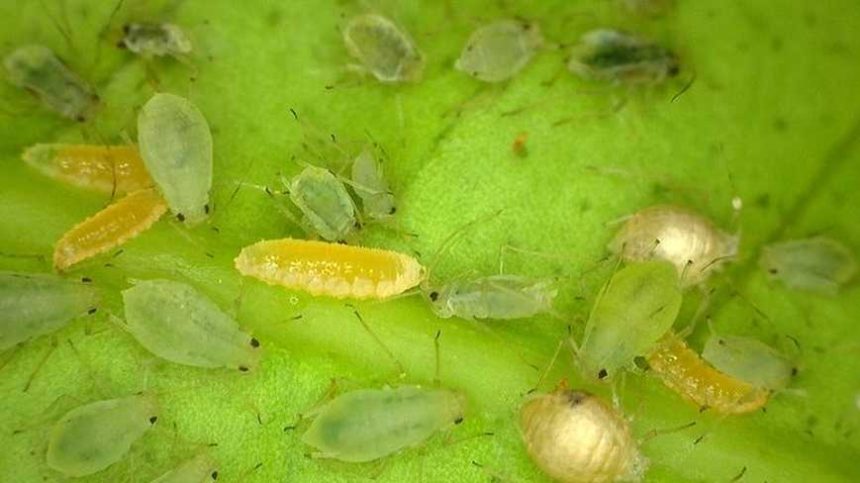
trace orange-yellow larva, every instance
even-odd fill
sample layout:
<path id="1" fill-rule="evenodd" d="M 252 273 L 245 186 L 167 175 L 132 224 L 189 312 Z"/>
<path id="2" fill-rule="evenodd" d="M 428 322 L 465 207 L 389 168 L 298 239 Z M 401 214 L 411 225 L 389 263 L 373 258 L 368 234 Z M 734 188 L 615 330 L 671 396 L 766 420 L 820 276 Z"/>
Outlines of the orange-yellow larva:
<path id="1" fill-rule="evenodd" d="M 722 414 L 741 414 L 754 411 L 764 406 L 768 399 L 769 393 L 766 389 L 760 388 L 724 373 L 711 366 L 686 344 L 684 340 L 670 332 L 658 345 L 656 350 L 649 355 L 647 359 L 651 369 L 663 382 L 668 387 L 682 396 L 703 408 L 707 408 Z"/>
<path id="2" fill-rule="evenodd" d="M 167 211 L 167 204 L 153 189 L 145 189 L 131 193 L 108 206 L 99 212 L 80 223 L 64 234 L 56 244 L 53 257 L 55 270 L 63 270 L 74 264 L 115 247 L 136 236 L 150 227 Z"/>
<path id="3" fill-rule="evenodd" d="M 135 146 L 70 145 L 66 144 L 37 144 L 25 150 L 22 157 L 25 162 L 47 176 L 68 184 L 109 193 L 127 193 L 151 186 L 153 183 Z"/>
<path id="4" fill-rule="evenodd" d="M 254 277 L 272 285 L 279 285 L 292 289 L 305 291 L 316 296 L 328 296 L 336 298 L 381 299 L 396 295 L 420 284 L 425 275 L 425 268 L 413 257 L 392 251 L 330 243 L 286 238 L 286 239 L 262 241 L 244 248 L 235 260 L 236 269 L 244 275 Z"/>
<path id="5" fill-rule="evenodd" d="M 640 453 L 627 422 L 622 415 L 597 397 L 587 392 L 562 388 L 552 393 L 539 395 L 529 399 L 522 407 L 520 413 L 520 425 L 526 448 L 533 461 L 548 475 L 558 481 L 566 483 L 593 483 L 623 481 L 640 481 L 648 462 Z"/>

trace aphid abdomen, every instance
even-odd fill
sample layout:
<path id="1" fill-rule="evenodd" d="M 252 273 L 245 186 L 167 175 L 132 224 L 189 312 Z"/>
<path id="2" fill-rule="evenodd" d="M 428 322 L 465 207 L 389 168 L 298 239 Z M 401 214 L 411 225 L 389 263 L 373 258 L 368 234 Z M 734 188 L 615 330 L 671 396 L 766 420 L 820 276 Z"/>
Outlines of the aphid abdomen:
<path id="1" fill-rule="evenodd" d="M 361 200 L 364 213 L 372 219 L 386 219 L 395 213 L 395 202 L 394 197 L 390 190 L 388 183 L 384 177 L 381 164 L 376 160 L 370 151 L 365 150 L 354 159 L 351 169 L 351 178 L 356 193 Z"/>
<path id="2" fill-rule="evenodd" d="M 544 41 L 537 24 L 516 20 L 499 20 L 479 28 L 472 33 L 458 59 L 455 64 L 455 68 L 473 77 L 486 82 L 499 82 L 509 79 L 515 75 L 527 65 Z"/>
<path id="3" fill-rule="evenodd" d="M 241 330 L 236 321 L 222 311 L 214 303 L 187 284 L 166 280 L 149 280 L 141 282 L 122 292 L 125 309 L 125 316 L 128 330 L 140 344 L 152 353 L 162 358 L 175 363 L 207 368 L 226 367 L 246 371 L 256 367 L 259 357 L 259 342 Z"/>
<path id="4" fill-rule="evenodd" d="M 380 299 L 399 294 L 419 284 L 423 279 L 425 271 L 418 261 L 406 255 L 391 251 L 315 241 L 280 239 L 259 242 L 244 248 L 235 260 L 236 269 L 244 275 L 256 278 L 272 285 L 279 285 L 295 290 L 301 290 L 314 295 L 323 295 L 337 298 Z"/>
<path id="5" fill-rule="evenodd" d="M 414 386 L 404 386 L 392 389 L 372 390 L 358 390 L 341 395 L 324 406 L 302 438 L 303 442 L 320 450 L 319 456 L 351 462 L 362 462 L 371 461 L 423 442 L 434 433 L 462 419 L 464 401 L 461 395 L 445 389 L 426 389 Z"/>
<path id="6" fill-rule="evenodd" d="M 87 121 L 97 108 L 99 100 L 93 89 L 66 66 L 49 48 L 38 45 L 26 45 L 18 48 L 4 59 L 4 66 L 10 82 L 33 93 L 49 108 L 69 119 L 81 122 Z"/>
<path id="7" fill-rule="evenodd" d="M 131 23 L 124 26 L 124 35 L 121 41 L 121 45 L 134 53 L 149 56 L 181 55 L 190 53 L 193 45 L 184 32 L 179 26 L 168 23 L 157 24 L 153 23 Z"/>
<path id="8" fill-rule="evenodd" d="M 201 483 L 214 481 L 218 478 L 217 464 L 211 457 L 206 454 L 199 454 L 183 463 L 179 466 L 169 471 L 151 482 L 152 483 Z"/>
<path id="9" fill-rule="evenodd" d="M 855 277 L 858 267 L 855 257 L 847 247 L 836 241 L 825 237 L 816 237 L 807 239 L 794 240 L 776 243 L 766 246 L 759 261 L 759 265 L 773 277 L 778 279 L 791 289 L 808 291 L 828 295 L 835 295 L 841 287 Z"/>
<path id="10" fill-rule="evenodd" d="M 161 197 L 153 189 L 144 189 L 127 195 L 77 225 L 64 234 L 56 244 L 54 252 L 54 267 L 58 270 L 63 270 L 74 264 L 120 245 L 151 227 L 168 209 Z"/>
<path id="11" fill-rule="evenodd" d="M 595 396 L 582 391 L 560 390 L 553 393 L 540 395 L 529 399 L 522 407 L 520 413 L 520 426 L 527 451 L 534 462 L 548 475 L 556 480 L 567 483 L 588 483 L 626 481 L 639 481 L 648 463 L 639 453 L 627 422 L 621 415 Z"/>
<path id="12" fill-rule="evenodd" d="M 463 283 L 454 283 L 450 288 L 441 290 L 441 296 L 439 302 L 446 303 L 455 316 L 468 319 L 517 319 L 530 317 L 552 310 L 552 303 L 557 291 L 551 282 L 512 275 L 495 275 Z"/>
<path id="13" fill-rule="evenodd" d="M 655 350 L 647 358 L 650 368 L 663 382 L 668 387 L 685 398 L 703 408 L 709 408 L 719 413 L 732 414 L 740 414 L 754 411 L 764 406 L 768 398 L 768 391 L 754 386 L 717 370 L 708 364 L 680 338 L 671 333 L 661 341 Z"/>
<path id="14" fill-rule="evenodd" d="M 735 336 L 721 336 L 713 335 L 706 342 L 702 352 L 702 358 L 719 370 L 731 376 L 747 382 L 757 387 L 773 390 L 780 390 L 787 386 L 794 370 L 793 365 L 775 349 L 757 340 L 751 338 Z"/>
<path id="15" fill-rule="evenodd" d="M 47 465 L 53 469 L 71 477 L 79 477 L 96 473 L 121 460 L 129 451 L 133 443 L 141 437 L 156 421 L 159 411 L 156 400 L 151 396 L 139 395 L 123 398 L 93 402 L 72 410 L 60 419 L 53 427 L 47 451 Z"/>
<path id="16" fill-rule="evenodd" d="M 210 190 L 212 183 L 213 144 L 208 124 L 202 113 L 188 100 L 172 94 L 159 93 L 154 95 L 143 107 L 138 116 L 138 137 L 140 153 L 146 167 L 171 210 L 178 218 L 192 224 L 201 221 L 207 216 Z"/>
<path id="17" fill-rule="evenodd" d="M 17 344 L 59 329 L 73 319 L 86 313 L 95 307 L 98 299 L 96 290 L 90 286 L 49 274 L 29 274 L 10 272 L 0 272 L 0 352 Z"/>
<path id="18" fill-rule="evenodd" d="M 350 19 L 343 32 L 343 39 L 348 52 L 354 57 L 378 80 L 385 83 L 408 82 L 418 82 L 422 76 L 424 65 L 424 58 L 410 37 L 387 18 L 374 14 L 363 14 Z"/>
<path id="19" fill-rule="evenodd" d="M 329 171 L 325 169 L 309 166 L 290 182 L 290 199 L 300 210 L 311 225 L 324 240 L 335 241 L 343 240 L 346 236 L 356 225 L 354 206 L 348 192 L 341 182 Z"/>
<path id="20" fill-rule="evenodd" d="M 24 161 L 44 174 L 62 182 L 83 188 L 92 189 L 107 193 L 126 193 L 152 186 L 152 180 L 146 170 L 135 146 L 68 145 L 60 144 L 37 144 L 28 148 L 22 155 Z"/>
<path id="21" fill-rule="evenodd" d="M 584 78 L 605 81 L 624 82 L 633 84 L 640 83 L 657 83 L 676 75 L 679 70 L 679 62 L 674 53 L 665 48 L 640 38 L 609 29 L 598 29 L 590 31 L 583 35 L 580 44 L 575 47 L 568 61 L 568 70 Z"/>

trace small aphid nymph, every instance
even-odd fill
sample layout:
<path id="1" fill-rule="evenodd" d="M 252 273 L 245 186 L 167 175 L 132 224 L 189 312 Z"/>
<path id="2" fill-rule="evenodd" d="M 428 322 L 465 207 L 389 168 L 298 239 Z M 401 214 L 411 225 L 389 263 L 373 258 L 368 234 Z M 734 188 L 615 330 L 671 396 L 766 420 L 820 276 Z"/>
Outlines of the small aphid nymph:
<path id="1" fill-rule="evenodd" d="M 730 235 L 718 229 L 707 219 L 698 214 L 680 207 L 665 205 L 657 205 L 643 209 L 628 217 L 619 231 L 609 245 L 609 249 L 626 261 L 640 261 L 654 259 L 666 260 L 675 266 L 681 278 L 682 286 L 692 286 L 701 283 L 714 271 L 737 254 L 738 244 L 738 237 Z"/>
<path id="2" fill-rule="evenodd" d="M 516 319 L 532 317 L 539 314 L 552 312 L 552 303 L 558 292 L 555 281 L 544 279 L 537 279 L 516 275 L 501 274 L 464 281 L 453 281 L 440 286 L 425 286 L 421 289 L 429 300 L 432 310 L 438 317 L 447 318 L 455 316 L 466 319 Z"/>
<path id="3" fill-rule="evenodd" d="M 627 422 L 622 415 L 597 397 L 586 392 L 561 389 L 551 393 L 531 397 L 520 410 L 520 423 L 521 433 L 530 457 L 541 470 L 555 480 L 566 483 L 587 483 L 625 481 L 640 481 L 647 467 L 647 460 L 640 454 Z"/>
<path id="4" fill-rule="evenodd" d="M 163 56 L 167 55 L 176 56 L 188 54 L 193 50 L 191 42 L 185 33 L 179 26 L 169 23 L 128 23 L 123 28 L 123 37 L 118 45 L 134 53 L 146 56 Z"/>
<path id="5" fill-rule="evenodd" d="M 479 80 L 492 83 L 505 81 L 511 78 L 524 68 L 543 44 L 543 38 L 537 23 L 506 19 L 493 22 L 478 29 L 472 33 L 455 64 L 455 68 Z"/>
<path id="6" fill-rule="evenodd" d="M 123 398 L 99 401 L 87 404 L 70 411 L 55 424 L 52 430 L 47 451 L 47 463 L 49 467 L 69 477 L 80 477 L 98 472 L 121 460 L 129 451 L 133 443 L 145 434 L 157 420 L 160 410 L 154 397 L 147 395 L 137 395 Z"/>
<path id="7" fill-rule="evenodd" d="M 675 54 L 666 48 L 646 40 L 617 31 L 608 29 L 597 29 L 584 34 L 579 45 L 575 46 L 569 58 L 567 66 L 570 71 L 586 79 L 631 84 L 658 83 L 677 75 L 680 69 L 679 61 Z"/>
<path id="8" fill-rule="evenodd" d="M 824 237 L 794 240 L 776 243 L 764 247 L 759 264 L 770 276 L 780 281 L 790 289 L 806 291 L 827 295 L 835 295 L 841 287 L 852 280 L 857 275 L 858 265 L 854 254 L 840 242 Z"/>
<path id="9" fill-rule="evenodd" d="M 369 72 L 379 81 L 385 83 L 416 82 L 421 79 L 425 62 L 422 54 L 408 35 L 390 20 L 377 14 L 364 14 L 352 18 L 343 30 L 343 39 L 348 52 L 360 62 L 362 68 Z"/>
<path id="10" fill-rule="evenodd" d="M 148 280 L 139 282 L 134 286 L 122 292 L 125 308 L 126 328 L 142 346 L 152 353 L 166 360 L 180 364 L 209 368 L 228 367 L 245 372 L 256 368 L 260 355 L 260 342 L 241 330 L 237 322 L 206 297 L 187 284 L 166 280 Z"/>
<path id="11" fill-rule="evenodd" d="M 731 376 L 747 382 L 755 386 L 773 391 L 784 389 L 789 383 L 795 369 L 792 363 L 775 349 L 755 339 L 738 336 L 728 336 L 712 335 L 706 342 L 702 352 L 702 358 L 719 370 Z"/>
<path id="12" fill-rule="evenodd" d="M 39 45 L 28 45 L 17 48 L 4 59 L 4 66 L 11 83 L 32 93 L 46 106 L 65 117 L 80 122 L 85 122 L 91 118 L 99 104 L 99 97 L 89 85 L 67 67 L 49 48 Z"/>
<path id="13" fill-rule="evenodd" d="M 209 192 L 212 186 L 213 156 L 213 143 L 211 133 L 205 117 L 190 101 L 172 94 L 157 93 L 145 104 L 138 115 L 138 142 L 141 156 L 156 185 L 174 214 L 189 224 L 200 222 L 207 216 L 206 208 L 209 203 Z"/>
<path id="14" fill-rule="evenodd" d="M 202 453 L 184 462 L 177 467 L 152 481 L 151 483 L 203 483 L 216 481 L 218 473 L 217 470 L 218 466 L 214 459 L 205 453 Z"/>
<path id="15" fill-rule="evenodd" d="M 45 175 L 65 183 L 87 189 L 97 190 L 106 193 L 127 193 L 152 186 L 152 181 L 135 146 L 70 145 L 64 144 L 36 144 L 26 149 L 21 157 L 25 162 Z"/>
<path id="16" fill-rule="evenodd" d="M 376 460 L 396 452 L 422 443 L 435 433 L 462 421 L 466 403 L 465 396 L 460 393 L 445 389 L 433 389 L 414 386 L 403 386 L 395 388 L 354 390 L 337 397 L 320 408 L 310 427 L 302 437 L 302 441 L 318 450 L 313 456 L 324 458 L 332 458 L 348 462 L 364 462 Z"/>
<path id="17" fill-rule="evenodd" d="M 396 212 L 395 199 L 387 181 L 384 176 L 382 164 L 376 158 L 371 150 L 364 150 L 354 159 L 351 168 L 351 181 L 355 192 L 361 200 L 363 213 L 368 217 L 375 220 L 382 220 L 390 218 Z"/>
<path id="18" fill-rule="evenodd" d="M 333 174 L 329 170 L 313 166 L 307 166 L 289 182 L 289 198 L 303 214 L 304 219 L 319 236 L 328 241 L 342 241 L 355 229 L 356 223 L 355 208 L 351 198 L 343 183 Z"/>

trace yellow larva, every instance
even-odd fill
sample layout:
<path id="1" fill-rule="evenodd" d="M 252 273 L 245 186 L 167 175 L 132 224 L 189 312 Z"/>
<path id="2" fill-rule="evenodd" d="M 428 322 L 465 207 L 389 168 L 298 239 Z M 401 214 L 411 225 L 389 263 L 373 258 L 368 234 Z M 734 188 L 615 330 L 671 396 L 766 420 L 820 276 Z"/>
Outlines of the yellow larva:
<path id="1" fill-rule="evenodd" d="M 259 242 L 244 248 L 235 260 L 236 269 L 244 275 L 254 277 L 272 285 L 279 285 L 292 289 L 305 291 L 313 295 L 322 295 L 336 298 L 381 299 L 396 295 L 418 285 L 424 278 L 425 270 L 415 258 L 399 253 L 385 250 L 314 241 L 291 239 L 280 239 Z"/>
<path id="2" fill-rule="evenodd" d="M 151 186 L 153 183 L 135 146 L 68 145 L 64 144 L 37 144 L 25 150 L 21 157 L 26 163 L 48 176 L 65 183 L 88 189 L 98 190 L 107 193 L 126 193 Z"/>
<path id="3" fill-rule="evenodd" d="M 659 343 L 658 347 L 647 359 L 651 370 L 672 390 L 703 408 L 708 408 L 722 414 L 740 414 L 754 411 L 766 405 L 769 393 L 766 389 L 759 388 L 722 372 L 709 365 L 678 336 L 670 333 Z"/>
<path id="4" fill-rule="evenodd" d="M 134 192 L 117 201 L 80 223 L 64 234 L 54 247 L 54 267 L 58 270 L 63 270 L 74 264 L 115 247 L 136 236 L 153 225 L 167 210 L 166 203 L 152 188 Z"/>
<path id="5" fill-rule="evenodd" d="M 592 483 L 622 481 L 640 481 L 648 462 L 640 454 L 627 422 L 622 415 L 595 396 L 583 391 L 560 389 L 552 393 L 535 396 L 526 402 L 520 412 L 520 425 L 526 448 L 531 458 L 542 471 L 557 481 L 568 483 Z"/>

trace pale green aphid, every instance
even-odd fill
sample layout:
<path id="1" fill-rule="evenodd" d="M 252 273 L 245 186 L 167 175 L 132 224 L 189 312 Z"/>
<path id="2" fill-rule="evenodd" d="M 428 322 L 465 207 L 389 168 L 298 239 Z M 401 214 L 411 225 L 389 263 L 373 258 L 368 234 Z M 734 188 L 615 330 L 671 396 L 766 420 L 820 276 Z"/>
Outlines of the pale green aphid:
<path id="1" fill-rule="evenodd" d="M 94 288 L 80 282 L 65 279 L 56 275 L 7 272 L 0 271 L 0 352 L 17 344 L 57 330 L 75 318 L 92 311 L 97 304 L 98 296 Z"/>
<path id="2" fill-rule="evenodd" d="M 69 477 L 79 477 L 89 475 L 102 470 L 121 460 L 129 451 L 133 443 L 143 436 L 155 423 L 159 414 L 158 403 L 152 395 L 137 395 L 128 397 L 94 402 L 79 407 L 70 411 L 57 422 L 52 429 L 47 451 L 47 466 Z"/>
<path id="3" fill-rule="evenodd" d="M 438 317 L 447 318 L 454 316 L 466 319 L 515 319 L 526 318 L 552 311 L 552 303 L 558 291 L 554 280 L 538 279 L 516 275 L 499 274 L 465 281 L 450 282 L 439 287 L 426 286 L 421 289 L 429 300 L 433 311 Z"/>
<path id="4" fill-rule="evenodd" d="M 147 169 L 171 210 L 179 220 L 194 224 L 204 219 L 209 212 L 209 192 L 212 186 L 213 144 L 208 124 L 201 112 L 188 100 L 172 94 L 157 93 L 145 104 L 138 115 L 138 143 L 141 156 Z"/>
<path id="5" fill-rule="evenodd" d="M 296 176 L 290 181 L 288 189 L 290 199 L 302 213 L 305 220 L 319 236 L 328 241 L 339 241 L 344 240 L 357 224 L 354 204 L 342 181 L 337 178 L 332 172 L 326 169 L 313 166 L 307 166 Z"/>
<path id="6" fill-rule="evenodd" d="M 320 408 L 316 417 L 302 437 L 303 442 L 317 449 L 316 457 L 332 458 L 348 462 L 365 462 L 375 460 L 423 442 L 436 432 L 462 421 L 465 408 L 465 395 L 449 390 L 425 388 L 414 386 L 402 386 L 395 388 L 357 390 L 340 395 Z"/>
<path id="7" fill-rule="evenodd" d="M 835 295 L 841 287 L 853 279 L 857 273 L 858 267 L 854 254 L 840 242 L 824 237 L 794 240 L 776 243 L 766 246 L 759 261 L 759 265 L 773 277 L 779 280 L 789 288 L 830 295 Z"/>
<path id="8" fill-rule="evenodd" d="M 409 36 L 389 19 L 377 14 L 363 14 L 350 19 L 343 31 L 344 43 L 349 53 L 361 63 L 360 68 L 370 73 L 382 83 L 416 82 L 421 79 L 424 66 L 424 57 Z"/>
<path id="9" fill-rule="evenodd" d="M 672 326 L 680 309 L 682 297 L 678 273 L 673 265 L 665 261 L 648 261 L 628 265 L 614 274 L 598 295 L 586 325 L 583 341 L 578 350 L 579 362 L 585 375 L 602 379 L 613 376 L 620 370 L 631 364 L 635 357 L 647 355 L 657 342 Z"/>
<path id="10" fill-rule="evenodd" d="M 88 120 L 95 111 L 99 103 L 99 97 L 89 85 L 67 67 L 49 48 L 39 45 L 28 45 L 17 48 L 4 59 L 4 65 L 9 81 L 13 84 L 29 91 L 39 98 L 44 105 L 65 117 L 80 122 Z"/>
<path id="11" fill-rule="evenodd" d="M 777 350 L 757 340 L 748 337 L 712 335 L 707 341 L 702 352 L 702 358 L 719 370 L 729 375 L 747 382 L 755 386 L 771 390 L 779 390 L 784 388 L 788 385 L 794 371 L 793 365 Z"/>
<path id="12" fill-rule="evenodd" d="M 634 84 L 651 83 L 659 83 L 670 77 L 676 76 L 680 70 L 679 60 L 673 52 L 666 48 L 644 39 L 611 29 L 598 29 L 587 32 L 583 35 L 579 44 L 574 47 L 569 58 L 567 66 L 570 71 L 586 79 Z"/>
<path id="13" fill-rule="evenodd" d="M 396 209 L 394 196 L 384 175 L 382 165 L 370 150 L 363 150 L 354 160 L 351 167 L 351 178 L 353 189 L 361 200 L 363 213 L 369 218 L 377 220 L 387 219 L 395 213 Z"/>
<path id="14" fill-rule="evenodd" d="M 210 456 L 204 453 L 196 456 L 186 461 L 179 466 L 152 481 L 151 483 L 203 483 L 215 481 L 218 477 L 217 464 Z"/>
<path id="15" fill-rule="evenodd" d="M 142 346 L 154 354 L 171 362 L 198 367 L 213 368 L 226 367 L 247 371 L 256 367 L 259 357 L 259 341 L 241 330 L 237 322 L 206 297 L 187 284 L 166 280 L 149 280 L 139 282 L 134 286 L 122 292 L 125 308 L 126 328 Z"/>
<path id="16" fill-rule="evenodd" d="M 177 56 L 187 54 L 193 50 L 191 42 L 185 33 L 179 26 L 169 23 L 128 23 L 123 28 L 123 37 L 119 46 L 137 54 L 145 56 L 163 56 L 168 55 Z"/>
<path id="17" fill-rule="evenodd" d="M 493 22 L 483 26 L 472 33 L 455 64 L 455 68 L 477 79 L 487 82 L 500 82 L 511 78 L 526 66 L 544 42 L 538 24 L 523 21 L 506 19 Z"/>

